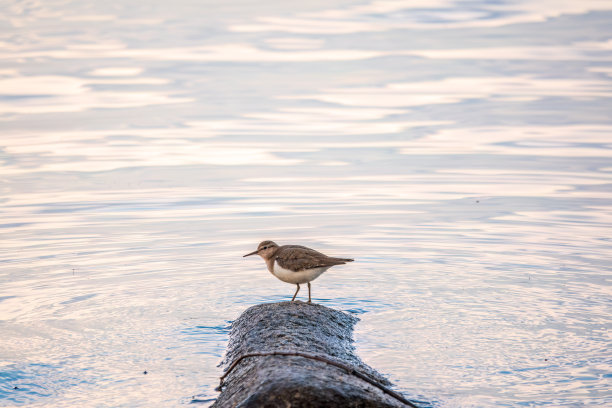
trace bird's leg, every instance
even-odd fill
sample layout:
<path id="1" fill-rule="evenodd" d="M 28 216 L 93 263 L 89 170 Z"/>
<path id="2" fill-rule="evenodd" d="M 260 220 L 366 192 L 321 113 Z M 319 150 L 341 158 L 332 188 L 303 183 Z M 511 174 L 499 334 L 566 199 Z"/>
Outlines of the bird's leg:
<path id="1" fill-rule="evenodd" d="M 308 290 L 309 294 L 308 294 L 309 296 L 308 303 L 311 303 L 311 285 L 309 281 L 308 284 Z"/>
<path id="2" fill-rule="evenodd" d="M 300 285 L 299 284 L 295 284 L 297 285 L 297 289 L 291 301 L 293 302 L 294 301 L 296 296 L 300 289 Z"/>

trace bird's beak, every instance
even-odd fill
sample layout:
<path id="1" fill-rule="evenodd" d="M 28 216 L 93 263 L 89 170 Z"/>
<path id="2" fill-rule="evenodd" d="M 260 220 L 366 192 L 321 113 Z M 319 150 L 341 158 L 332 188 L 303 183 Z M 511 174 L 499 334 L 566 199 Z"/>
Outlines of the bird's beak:
<path id="1" fill-rule="evenodd" d="M 250 253 L 243 256 L 244 257 L 245 257 L 257 254 L 258 252 L 258 250 L 257 250 L 255 251 L 254 251 Z"/>

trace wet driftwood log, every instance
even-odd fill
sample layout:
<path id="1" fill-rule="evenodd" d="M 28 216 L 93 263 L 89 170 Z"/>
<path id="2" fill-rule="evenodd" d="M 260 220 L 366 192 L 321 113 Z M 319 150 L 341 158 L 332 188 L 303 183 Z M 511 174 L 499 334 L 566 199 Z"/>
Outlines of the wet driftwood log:
<path id="1" fill-rule="evenodd" d="M 354 353 L 352 342 L 352 331 L 357 319 L 351 315 L 319 305 L 296 302 L 277 303 L 256 305 L 248 309 L 233 323 L 226 355 L 223 363 L 225 370 L 222 380 L 221 392 L 213 408 L 238 407 L 405 407 L 414 405 L 403 397 L 389 388 L 390 384 L 385 378 L 360 360 Z"/>

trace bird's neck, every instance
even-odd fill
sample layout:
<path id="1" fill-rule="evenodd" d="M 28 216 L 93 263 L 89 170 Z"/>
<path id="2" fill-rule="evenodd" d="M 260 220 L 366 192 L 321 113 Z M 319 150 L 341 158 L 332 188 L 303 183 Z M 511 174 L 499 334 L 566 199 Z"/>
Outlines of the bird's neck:
<path id="1" fill-rule="evenodd" d="M 276 257 L 272 256 L 266 259 L 265 260 L 268 270 L 273 273 L 274 267 L 275 258 Z"/>
<path id="2" fill-rule="evenodd" d="M 265 260 L 268 270 L 272 273 L 274 273 L 274 263 L 276 259 L 276 255 L 275 257 L 277 251 L 276 251 L 267 258 L 265 258 Z"/>

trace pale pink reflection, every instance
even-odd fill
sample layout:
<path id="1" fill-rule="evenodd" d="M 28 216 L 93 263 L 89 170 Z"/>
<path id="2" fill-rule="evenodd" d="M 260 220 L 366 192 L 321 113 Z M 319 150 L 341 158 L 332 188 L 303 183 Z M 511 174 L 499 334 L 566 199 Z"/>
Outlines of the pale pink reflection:
<path id="1" fill-rule="evenodd" d="M 102 91 L 91 89 L 95 84 L 126 85 L 166 85 L 168 80 L 160 78 L 136 77 L 128 78 L 92 79 L 63 76 L 14 76 L 0 79 L 0 93 L 7 95 L 33 95 L 49 95 L 43 98 L 27 98 L 0 102 L 0 113 L 39 114 L 45 113 L 78 112 L 101 108 L 131 108 L 162 104 L 170 104 L 191 102 L 192 98 L 177 97 L 158 91 L 151 90 L 138 92 L 134 91 Z"/>
<path id="2" fill-rule="evenodd" d="M 397 108 L 433 104 L 445 104 L 456 103 L 469 99 L 505 100 L 509 98 L 522 101 L 536 100 L 546 96 L 561 96 L 592 99 L 612 96 L 612 85 L 609 81 L 569 79 L 547 79 L 524 76 L 502 77 L 464 77 L 446 78 L 441 80 L 407 83 L 393 83 L 378 87 L 364 87 L 329 89 L 317 94 L 294 96 L 288 96 L 284 98 L 299 100 L 313 99 L 344 106 L 390 108 Z"/>
<path id="3" fill-rule="evenodd" d="M 40 160 L 36 166 L 30 167 L 9 164 L 2 167 L 5 174 L 16 174 L 37 171 L 100 171 L 133 166 L 164 166 L 197 164 L 232 165 L 264 164 L 269 165 L 286 165 L 297 164 L 301 160 L 278 157 L 272 151 L 283 151 L 288 149 L 276 149 L 271 142 L 263 145 L 253 144 L 236 144 L 217 142 L 206 142 L 202 137 L 207 135 L 209 129 L 194 123 L 192 127 L 173 129 L 143 129 L 108 131 L 68 132 L 50 132 L 41 134 L 27 133 L 8 134 L 5 143 L 6 152 L 17 155 L 35 154 L 60 160 Z M 134 143 L 128 139 L 135 136 L 146 137 L 149 141 Z M 120 135 L 128 140 L 114 139 L 111 135 Z M 190 136 L 199 138 L 195 141 L 186 138 Z M 288 150 L 295 151 L 295 147 Z"/>
<path id="4" fill-rule="evenodd" d="M 109 59 L 128 58 L 132 60 L 178 61 L 195 61 L 270 62 L 342 61 L 367 59 L 385 55 L 389 53 L 375 50 L 345 49 L 296 50 L 292 51 L 285 50 L 273 51 L 262 49 L 247 43 L 231 43 L 203 46 L 187 46 L 167 48 L 131 48 L 122 43 L 111 42 L 98 44 L 74 46 L 64 46 L 48 49 L 14 49 L 4 55 L 0 50 L 0 58 L 22 58 L 95 59 L 104 58 Z"/>
<path id="5" fill-rule="evenodd" d="M 139 75 L 145 70 L 141 67 L 117 66 L 119 67 L 111 67 L 97 68 L 89 72 L 89 75 L 96 76 L 109 76 L 113 77 L 118 76 L 132 76 Z"/>
<path id="6" fill-rule="evenodd" d="M 607 76 L 612 78 L 612 67 L 590 67 L 589 66 L 588 71 L 598 73 L 602 73 L 606 75 Z"/>
<path id="7" fill-rule="evenodd" d="M 605 157 L 612 156 L 612 148 L 606 147 L 610 140 L 612 126 L 602 125 L 570 125 L 566 126 L 553 126 L 487 127 L 443 129 L 415 141 L 410 146 L 399 149 L 402 154 L 487 154 L 549 156 L 564 157 Z"/>
<path id="8" fill-rule="evenodd" d="M 275 16 L 259 17 L 253 22 L 244 22 L 231 25 L 229 29 L 239 32 L 280 32 L 298 34 L 324 34 L 328 35 L 384 31 L 399 29 L 468 28 L 499 27 L 507 25 L 540 22 L 566 14 L 582 14 L 597 10 L 612 10 L 612 4 L 605 0 L 589 0 L 578 2 L 572 1 L 560 2 L 552 0 L 534 1 L 521 0 L 510 3 L 489 2 L 476 5 L 471 9 L 461 2 L 453 0 L 416 1 L 406 0 L 394 1 L 376 0 L 365 4 L 360 4 L 339 9 L 330 9 L 314 12 L 300 13 L 293 16 Z M 372 18 L 383 14 L 386 18 Z"/>
<path id="9" fill-rule="evenodd" d="M 347 140 L 338 141 L 334 140 L 320 140 L 314 143 L 308 139 L 303 139 L 295 137 L 301 135 L 318 135 L 326 133 L 337 135 L 398 134 L 412 127 L 451 124 L 447 121 L 408 121 L 392 117 L 406 113 L 403 109 L 379 107 L 348 107 L 337 106 L 322 108 L 298 107 L 289 107 L 270 112 L 256 112 L 244 113 L 241 118 L 230 120 L 214 120 L 189 122 L 188 125 L 206 130 L 208 134 L 280 135 L 292 135 L 290 146 L 296 149 L 317 149 L 325 147 L 394 146 L 406 145 L 406 142 L 399 140 L 386 140 L 379 137 L 365 141 Z M 257 145 L 265 145 L 265 139 Z"/>
<path id="10" fill-rule="evenodd" d="M 277 49 L 287 50 L 314 49 L 318 49 L 322 48 L 325 42 L 323 39 L 317 38 L 284 37 L 279 37 L 277 38 L 269 38 L 265 40 L 267 44 Z"/>
<path id="11" fill-rule="evenodd" d="M 318 136 L 331 133 L 338 136 L 353 135 L 384 134 L 397 134 L 413 127 L 442 125 L 450 123 L 446 121 L 413 121 L 393 119 L 389 119 L 378 121 L 372 121 L 348 118 L 344 119 L 302 113 L 298 114 L 286 112 L 272 112 L 270 113 L 245 113 L 243 118 L 232 120 L 211 120 L 204 122 L 190 122 L 190 124 L 221 134 L 268 135 L 280 135 L 292 137 L 290 146 L 298 148 L 307 148 L 331 146 L 368 145 L 373 146 L 377 145 L 383 146 L 393 142 L 396 146 L 407 143 L 403 141 L 394 141 L 376 138 L 366 141 L 351 140 L 341 141 L 323 141 L 316 143 L 307 139 L 300 139 L 296 137 L 309 135 Z M 265 140 L 258 144 L 262 145 L 266 143 Z M 305 118 L 312 119 L 305 122 Z"/>
<path id="12" fill-rule="evenodd" d="M 435 49 L 407 50 L 399 53 L 403 55 L 411 55 L 434 59 L 460 59 L 495 60 L 526 60 L 539 61 L 554 60 L 565 61 L 569 60 L 576 61 L 582 61 L 586 60 L 595 61 L 612 61 L 612 55 L 610 54 L 611 44 L 611 40 L 601 42 L 575 43 L 568 45 L 546 46 L 501 46 L 486 48 Z"/>

